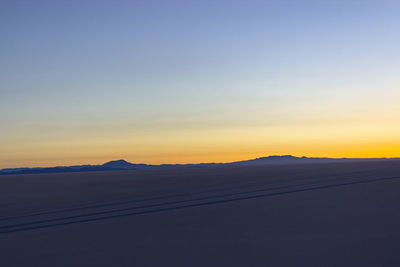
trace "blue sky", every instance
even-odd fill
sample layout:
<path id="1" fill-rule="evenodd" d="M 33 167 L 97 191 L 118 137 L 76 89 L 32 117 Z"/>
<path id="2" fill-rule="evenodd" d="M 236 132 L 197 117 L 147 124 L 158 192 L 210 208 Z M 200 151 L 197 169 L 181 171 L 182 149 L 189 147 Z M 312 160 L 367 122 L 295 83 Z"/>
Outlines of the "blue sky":
<path id="1" fill-rule="evenodd" d="M 172 162 L 222 161 L 277 153 L 323 156 L 394 156 L 399 142 L 397 138 L 400 94 L 398 70 L 400 66 L 399 2 L 393 1 L 2 1 L 0 5 L 0 31 L 2 38 L 0 45 L 0 146 L 4 147 L 0 155 L 1 167 L 28 165 L 65 164 L 83 162 L 97 162 L 122 156 L 129 160 L 155 163 Z"/>

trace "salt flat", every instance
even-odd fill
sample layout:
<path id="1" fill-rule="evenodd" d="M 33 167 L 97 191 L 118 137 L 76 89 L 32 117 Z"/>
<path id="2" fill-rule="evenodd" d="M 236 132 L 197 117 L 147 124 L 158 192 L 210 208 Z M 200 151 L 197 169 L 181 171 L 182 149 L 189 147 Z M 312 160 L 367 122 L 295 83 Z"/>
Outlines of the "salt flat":
<path id="1" fill-rule="evenodd" d="M 400 262 L 399 246 L 400 236 L 400 162 L 389 162 L 338 163 L 277 166 L 237 167 L 220 167 L 80 173 L 9 175 L 0 177 L 0 266 L 398 266 Z"/>

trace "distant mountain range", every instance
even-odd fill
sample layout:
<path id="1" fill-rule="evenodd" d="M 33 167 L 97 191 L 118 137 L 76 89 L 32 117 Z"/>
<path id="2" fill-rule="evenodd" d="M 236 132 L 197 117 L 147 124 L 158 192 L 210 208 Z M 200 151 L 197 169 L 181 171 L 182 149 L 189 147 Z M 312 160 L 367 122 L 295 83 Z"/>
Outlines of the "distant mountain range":
<path id="1" fill-rule="evenodd" d="M 0 170 L 0 175 L 15 174 L 26 174 L 49 173 L 81 172 L 105 171 L 126 170 L 151 169 L 174 168 L 206 167 L 217 166 L 254 166 L 277 165 L 309 164 L 324 163 L 347 162 L 359 162 L 382 161 L 400 161 L 400 158 L 323 158 L 301 157 L 297 157 L 289 155 L 285 155 L 281 156 L 271 156 L 258 158 L 244 161 L 240 161 L 228 163 L 211 163 L 189 164 L 163 164 L 159 165 L 137 164 L 131 163 L 121 159 L 121 160 L 110 161 L 101 165 L 84 165 L 68 166 L 46 167 L 22 168 L 9 168 Z"/>

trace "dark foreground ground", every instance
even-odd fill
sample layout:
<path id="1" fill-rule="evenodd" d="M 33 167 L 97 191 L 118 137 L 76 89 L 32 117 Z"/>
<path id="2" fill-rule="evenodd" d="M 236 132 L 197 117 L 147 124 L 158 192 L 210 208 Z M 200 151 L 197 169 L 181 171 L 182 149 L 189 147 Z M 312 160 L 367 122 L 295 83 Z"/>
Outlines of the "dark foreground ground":
<path id="1" fill-rule="evenodd" d="M 237 167 L 128 171 L 65 174 L 13 175 L 0 177 L 0 266 L 400 266 L 400 163 L 394 162 L 350 163 L 259 167 Z"/>

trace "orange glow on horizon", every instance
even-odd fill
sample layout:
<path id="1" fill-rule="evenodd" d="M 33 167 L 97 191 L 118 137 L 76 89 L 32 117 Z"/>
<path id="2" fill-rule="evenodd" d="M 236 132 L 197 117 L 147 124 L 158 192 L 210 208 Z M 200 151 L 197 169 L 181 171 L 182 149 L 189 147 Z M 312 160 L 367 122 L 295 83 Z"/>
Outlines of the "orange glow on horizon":
<path id="1" fill-rule="evenodd" d="M 2 148 L 3 152 L 0 156 L 0 168 L 44 166 L 57 166 L 91 164 L 101 164 L 110 160 L 123 159 L 133 163 L 145 163 L 150 164 L 228 162 L 245 160 L 272 155 L 287 155 L 312 157 L 359 158 L 400 157 L 400 126 L 395 122 L 375 122 L 349 123 L 338 122 L 303 124 L 288 124 L 272 126 L 235 126 L 220 128 L 214 126 L 199 128 L 166 128 L 158 130 L 137 129 L 126 127 L 119 130 L 106 128 L 95 132 L 91 130 L 87 131 L 72 129 L 68 132 L 58 132 L 54 134 L 33 135 L 29 137 L 14 135 Z"/>

